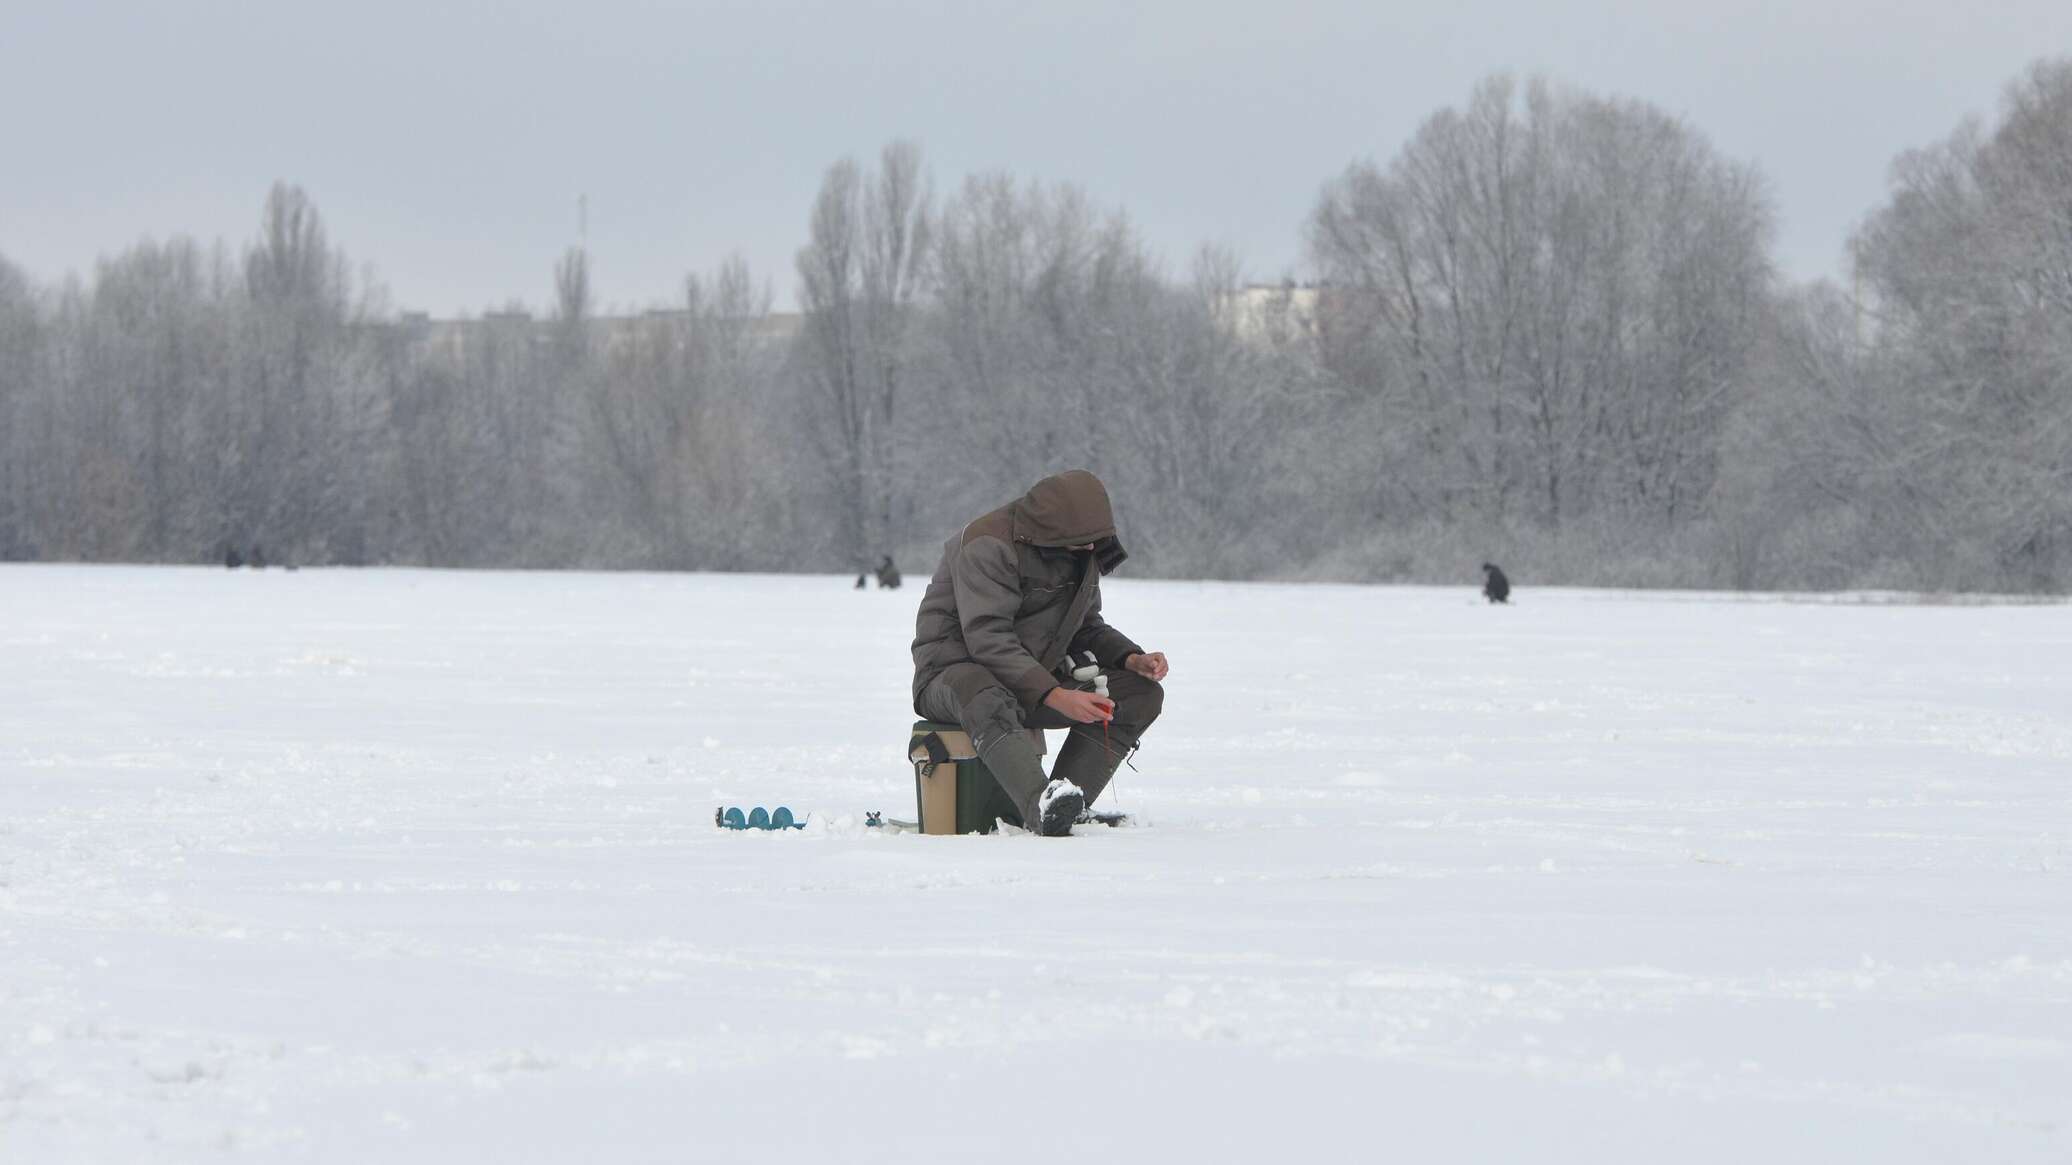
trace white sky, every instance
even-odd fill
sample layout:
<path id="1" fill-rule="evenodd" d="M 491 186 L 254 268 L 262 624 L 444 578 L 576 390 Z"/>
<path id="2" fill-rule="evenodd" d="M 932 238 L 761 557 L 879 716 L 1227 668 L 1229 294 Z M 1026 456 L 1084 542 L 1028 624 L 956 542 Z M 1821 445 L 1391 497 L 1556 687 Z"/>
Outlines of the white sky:
<path id="1" fill-rule="evenodd" d="M 896 135 L 921 142 L 940 191 L 981 169 L 1081 184 L 1103 203 L 1122 206 L 1177 270 L 1204 240 L 1234 247 L 1257 279 L 1301 271 L 1301 225 L 1322 183 L 1357 158 L 1388 159 L 1432 110 L 1462 102 L 1476 79 L 1503 69 L 1647 100 L 1689 120 L 1729 156 L 1756 161 L 1768 176 L 1780 217 L 1778 260 L 1795 277 L 1836 274 L 1848 230 L 1881 200 L 1891 157 L 1944 136 L 1966 115 L 1992 115 L 2003 85 L 2037 56 L 2072 53 L 2072 4 L 2061 0 L 1939 0 L 1635 3 L 1612 0 L 1463 0 L 1406 7 L 1359 0 L 1083 2 L 645 2 L 118 4 L 0 0 L 0 255 L 49 281 L 143 237 L 251 238 L 266 189 L 277 177 L 304 185 L 322 210 L 334 241 L 387 282 L 396 306 L 449 314 L 548 298 L 553 262 L 576 239 L 578 195 L 587 194 L 596 286 L 607 306 L 639 307 L 677 298 L 683 276 L 738 251 L 789 300 L 792 261 L 821 172 L 845 153 L 867 157 Z"/>

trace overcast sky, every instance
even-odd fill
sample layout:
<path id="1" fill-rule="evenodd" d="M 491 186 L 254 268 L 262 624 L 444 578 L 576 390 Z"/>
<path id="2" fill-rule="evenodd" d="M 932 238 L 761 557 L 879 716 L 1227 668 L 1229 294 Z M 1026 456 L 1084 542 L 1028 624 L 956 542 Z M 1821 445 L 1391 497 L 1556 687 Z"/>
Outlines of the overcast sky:
<path id="1" fill-rule="evenodd" d="M 786 301 L 810 201 L 827 165 L 903 135 L 921 143 L 939 191 L 982 169 L 1079 183 L 1104 204 L 1121 206 L 1177 271 L 1204 240 L 1234 247 L 1256 279 L 1301 272 L 1301 225 L 1321 183 L 1358 158 L 1388 159 L 1432 110 L 1462 102 L 1477 78 L 1506 70 L 1653 102 L 1702 130 L 1728 156 L 1755 161 L 1768 176 L 1780 218 L 1779 261 L 1795 277 L 1837 274 L 1848 230 L 1881 199 L 1893 154 L 1944 137 L 1964 116 L 1993 114 L 2003 85 L 2037 56 L 2072 53 L 2072 4 L 2064 0 L 1685 0 L 1456 0 L 1407 6 L 1364 0 L 1069 2 L 634 3 L 630 2 L 125 4 L 0 0 L 0 255 L 47 281 L 148 236 L 248 241 L 275 178 L 304 185 L 354 263 L 374 268 L 398 307 L 471 314 L 513 299 L 545 304 L 556 257 L 577 239 L 577 197 L 587 194 L 595 283 L 605 304 L 633 309 L 677 298 L 683 277 L 739 250 Z"/>

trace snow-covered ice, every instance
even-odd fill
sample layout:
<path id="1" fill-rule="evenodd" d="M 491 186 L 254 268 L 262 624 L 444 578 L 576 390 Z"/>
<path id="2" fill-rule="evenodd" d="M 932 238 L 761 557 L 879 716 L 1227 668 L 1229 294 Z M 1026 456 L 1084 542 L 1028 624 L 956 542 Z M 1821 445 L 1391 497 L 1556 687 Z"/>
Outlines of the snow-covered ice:
<path id="1" fill-rule="evenodd" d="M 1458 590 L 1112 581 L 1111 620 L 1173 659 L 1166 714 L 1116 791 L 1145 828 L 942 839 L 864 830 L 865 810 L 912 816 L 906 645 L 919 589 L 858 594 L 837 578 L 40 567 L 0 567 L 0 1161 L 694 1161 L 1238 1159 L 2066 1161 L 2072 1136 L 2072 606 L 1913 606 L 1523 589 L 1508 610 Z M 805 832 L 735 834 L 711 825 L 722 803 L 810 811 Z"/>

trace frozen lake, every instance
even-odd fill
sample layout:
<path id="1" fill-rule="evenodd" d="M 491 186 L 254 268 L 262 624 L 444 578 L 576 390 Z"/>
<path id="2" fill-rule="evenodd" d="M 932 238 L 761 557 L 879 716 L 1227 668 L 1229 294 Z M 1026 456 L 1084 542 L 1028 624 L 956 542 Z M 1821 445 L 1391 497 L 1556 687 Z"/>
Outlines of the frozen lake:
<path id="1" fill-rule="evenodd" d="M 1522 589 L 1509 610 L 1459 590 L 1134 582 L 1106 586 L 1109 620 L 1174 661 L 1165 714 L 1116 793 L 1145 826 L 1070 838 L 893 836 L 860 828 L 864 810 L 913 816 L 906 647 L 920 588 L 859 594 L 830 578 L 0 566 L 0 1158 L 10 1162 L 253 1159 L 341 1161 L 1063 1160 L 1062 1152 L 1207 1162 L 1300 1153 L 1319 1159 L 2063 1161 L 2072 1156 L 2072 607 L 1795 603 L 1731 596 Z M 813 815 L 804 833 L 736 835 L 711 826 L 719 804 L 787 806 Z"/>

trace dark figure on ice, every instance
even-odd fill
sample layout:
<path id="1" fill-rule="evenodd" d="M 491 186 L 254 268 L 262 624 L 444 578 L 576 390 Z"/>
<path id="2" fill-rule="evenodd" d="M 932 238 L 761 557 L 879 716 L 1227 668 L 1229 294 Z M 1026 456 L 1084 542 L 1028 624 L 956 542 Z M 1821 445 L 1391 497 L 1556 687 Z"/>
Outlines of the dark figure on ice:
<path id="1" fill-rule="evenodd" d="M 977 519 L 949 540 L 921 603 L 913 647 L 915 709 L 923 718 L 960 724 L 1030 830 L 1047 836 L 1065 834 L 1106 787 L 1120 762 L 1160 713 L 1168 663 L 1163 653 L 1148 652 L 1102 619 L 1099 580 L 1127 557 L 1116 538 L 1110 502 L 1104 485 L 1092 473 L 1076 470 L 1043 479 L 1021 498 Z M 1047 778 L 1030 728 L 1071 730 Z M 1103 673 L 1108 695 L 1086 690 L 1072 678 L 1073 661 L 1089 653 Z"/>
<path id="2" fill-rule="evenodd" d="M 225 553 L 224 562 L 225 567 L 229 569 L 238 569 L 244 565 L 244 559 L 233 542 L 228 547 Z"/>
<path id="3" fill-rule="evenodd" d="M 890 556 L 883 557 L 875 572 L 878 584 L 881 589 L 898 589 L 902 581 L 902 576 Z"/>
<path id="4" fill-rule="evenodd" d="M 867 588 L 867 573 L 861 571 L 855 580 L 854 589 L 863 590 Z"/>
<path id="5" fill-rule="evenodd" d="M 1494 564 L 1484 563 L 1482 567 L 1485 577 L 1482 593 L 1490 603 L 1507 603 L 1511 588 L 1509 581 L 1502 570 Z"/>

